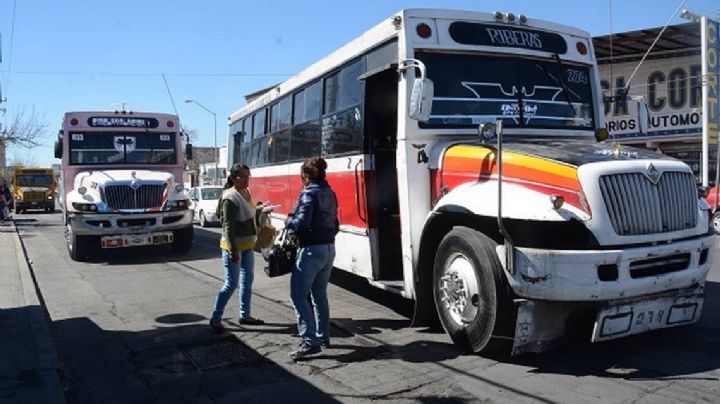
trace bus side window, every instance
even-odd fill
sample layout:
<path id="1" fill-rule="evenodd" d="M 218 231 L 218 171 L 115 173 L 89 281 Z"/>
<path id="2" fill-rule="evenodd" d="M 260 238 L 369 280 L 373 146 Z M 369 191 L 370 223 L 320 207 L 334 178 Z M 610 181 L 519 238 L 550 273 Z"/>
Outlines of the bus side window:
<path id="1" fill-rule="evenodd" d="M 289 157 L 290 134 L 290 130 L 292 118 L 292 100 L 290 96 L 285 96 L 270 108 L 270 134 L 267 138 L 267 163 L 281 163 L 287 161 Z"/>
<path id="2" fill-rule="evenodd" d="M 359 59 L 343 68 L 339 71 L 325 79 L 325 114 L 322 120 L 322 156 L 328 156 L 362 152 L 362 117 L 361 110 L 363 90 L 362 81 L 358 80 L 363 71 L 363 60 Z"/>
<path id="3" fill-rule="evenodd" d="M 266 133 L 265 120 L 266 114 L 266 110 L 262 109 L 253 114 L 252 120 L 253 126 L 252 139 L 256 139 L 260 137 Z"/>
<path id="4" fill-rule="evenodd" d="M 313 83 L 313 84 L 294 94 L 293 101 L 294 106 L 292 123 L 293 124 L 290 136 L 290 155 L 289 159 L 292 161 L 302 160 L 314 156 L 320 156 L 321 136 L 321 131 L 320 118 L 322 99 L 322 89 L 320 80 Z"/>

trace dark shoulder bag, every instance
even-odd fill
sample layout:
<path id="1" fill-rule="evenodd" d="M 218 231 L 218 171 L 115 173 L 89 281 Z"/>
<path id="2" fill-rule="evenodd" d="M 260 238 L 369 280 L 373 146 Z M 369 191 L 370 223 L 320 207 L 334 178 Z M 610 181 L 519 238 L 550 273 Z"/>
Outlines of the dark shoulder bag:
<path id="1" fill-rule="evenodd" d="M 280 234 L 275 244 L 270 247 L 268 253 L 264 257 L 267 263 L 264 269 L 265 273 L 270 277 L 275 277 L 284 275 L 290 273 L 294 268 L 297 255 L 297 241 L 293 232 L 285 227 Z"/>

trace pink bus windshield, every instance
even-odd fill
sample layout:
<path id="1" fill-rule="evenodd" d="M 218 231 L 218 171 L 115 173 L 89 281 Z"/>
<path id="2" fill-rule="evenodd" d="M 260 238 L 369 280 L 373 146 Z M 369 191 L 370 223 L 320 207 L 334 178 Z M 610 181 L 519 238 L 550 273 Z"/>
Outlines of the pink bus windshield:
<path id="1" fill-rule="evenodd" d="M 143 164 L 173 165 L 177 163 L 176 132 L 115 132 L 111 131 L 103 132 L 78 130 L 69 133 L 69 165 L 112 165 Z"/>

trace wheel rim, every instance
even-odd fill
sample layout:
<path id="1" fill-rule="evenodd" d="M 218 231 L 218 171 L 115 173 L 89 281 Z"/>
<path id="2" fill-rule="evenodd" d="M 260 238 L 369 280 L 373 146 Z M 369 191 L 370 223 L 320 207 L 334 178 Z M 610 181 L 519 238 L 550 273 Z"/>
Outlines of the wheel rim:
<path id="1" fill-rule="evenodd" d="M 446 261 L 443 269 L 443 273 L 439 281 L 440 300 L 449 316 L 453 322 L 460 326 L 464 326 L 473 321 L 478 313 L 479 296 L 478 283 L 475 269 L 471 261 L 464 255 L 460 253 L 453 253 Z"/>
<path id="2" fill-rule="evenodd" d="M 720 234 L 720 214 L 716 213 L 714 216 L 713 214 L 712 225 L 715 232 Z"/>

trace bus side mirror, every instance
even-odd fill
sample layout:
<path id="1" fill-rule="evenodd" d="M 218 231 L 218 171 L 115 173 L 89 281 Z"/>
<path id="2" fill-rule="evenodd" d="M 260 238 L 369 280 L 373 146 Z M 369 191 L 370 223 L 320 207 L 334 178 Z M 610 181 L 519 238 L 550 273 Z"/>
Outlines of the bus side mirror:
<path id="1" fill-rule="evenodd" d="M 192 160 L 193 158 L 192 144 L 188 143 L 185 146 L 185 156 L 187 160 Z"/>
<path id="2" fill-rule="evenodd" d="M 408 118 L 415 120 L 425 122 L 429 120 L 434 92 L 434 85 L 432 81 L 426 77 L 426 68 L 423 62 L 417 59 L 407 59 L 399 62 L 398 71 L 402 73 L 409 69 L 418 69 L 419 75 L 414 78 L 408 100 Z"/>
<path id="3" fill-rule="evenodd" d="M 432 107 L 432 101 L 434 94 L 434 84 L 430 79 L 426 78 L 414 80 L 408 105 L 408 115 L 411 119 L 424 122 L 428 121 Z"/>
<path id="4" fill-rule="evenodd" d="M 62 141 L 60 140 L 56 140 L 54 146 L 54 154 L 55 158 L 61 159 L 63 154 L 62 145 L 63 147 Z"/>
<path id="5" fill-rule="evenodd" d="M 635 102 L 637 109 L 637 116 L 639 131 L 640 135 L 647 135 L 650 125 L 650 118 L 649 109 L 643 97 L 639 96 L 630 98 Z"/>

